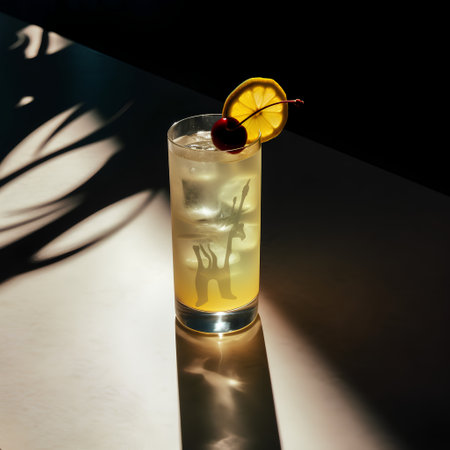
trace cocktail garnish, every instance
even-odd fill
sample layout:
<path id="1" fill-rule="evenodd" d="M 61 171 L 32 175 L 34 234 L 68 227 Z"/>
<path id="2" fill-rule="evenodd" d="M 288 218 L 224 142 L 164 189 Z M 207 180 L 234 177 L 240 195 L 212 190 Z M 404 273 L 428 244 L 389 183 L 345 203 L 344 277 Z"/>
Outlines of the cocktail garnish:
<path id="1" fill-rule="evenodd" d="M 240 151 L 247 143 L 255 141 L 260 138 L 261 142 L 265 142 L 277 136 L 283 129 L 287 120 L 289 102 L 298 106 L 304 103 L 301 99 L 287 100 L 286 95 L 280 85 L 272 79 L 266 78 L 251 78 L 238 85 L 227 98 L 224 105 L 221 118 L 212 126 L 211 137 L 214 144 L 218 149 L 236 153 Z"/>

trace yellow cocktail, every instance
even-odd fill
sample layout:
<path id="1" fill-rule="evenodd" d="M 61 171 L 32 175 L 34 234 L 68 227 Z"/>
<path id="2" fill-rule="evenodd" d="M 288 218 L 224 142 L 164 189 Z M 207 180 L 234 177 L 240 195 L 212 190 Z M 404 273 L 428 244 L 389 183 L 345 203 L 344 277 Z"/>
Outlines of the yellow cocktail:
<path id="1" fill-rule="evenodd" d="M 198 331 L 222 333 L 243 328 L 254 320 L 257 314 L 257 298 L 259 290 L 261 171 L 261 144 L 279 135 L 286 123 L 289 103 L 299 106 L 304 100 L 287 100 L 285 92 L 277 82 L 268 78 L 255 77 L 245 81 L 235 88 L 225 101 L 221 115 L 206 115 L 196 116 L 176 122 L 169 130 L 168 135 L 173 244 L 174 275 L 177 318 L 185 325 Z"/>
<path id="2" fill-rule="evenodd" d="M 169 131 L 169 161 L 173 248 L 174 280 L 177 314 L 180 321 L 189 327 L 206 332 L 226 332 L 241 328 L 253 321 L 257 313 L 257 298 L 259 290 L 260 254 L 261 146 L 258 139 L 238 153 L 217 150 L 211 142 L 210 129 L 220 115 L 204 115 L 185 119 L 173 125 Z"/>

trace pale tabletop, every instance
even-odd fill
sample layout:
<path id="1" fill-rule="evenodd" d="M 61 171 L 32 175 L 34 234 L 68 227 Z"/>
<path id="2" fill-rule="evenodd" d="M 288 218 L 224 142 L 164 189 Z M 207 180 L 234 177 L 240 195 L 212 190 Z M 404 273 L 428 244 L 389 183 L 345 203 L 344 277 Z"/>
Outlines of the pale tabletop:
<path id="1" fill-rule="evenodd" d="M 174 317 L 166 131 L 173 122 L 189 115 L 221 111 L 219 102 L 0 13 L 0 338 L 0 450 L 286 449 L 349 450 L 445 448 L 448 443 L 449 366 L 447 355 L 449 309 L 450 198 L 287 131 L 263 147 L 263 197 L 260 317 L 254 326 L 233 336 L 205 337 L 179 328 Z"/>

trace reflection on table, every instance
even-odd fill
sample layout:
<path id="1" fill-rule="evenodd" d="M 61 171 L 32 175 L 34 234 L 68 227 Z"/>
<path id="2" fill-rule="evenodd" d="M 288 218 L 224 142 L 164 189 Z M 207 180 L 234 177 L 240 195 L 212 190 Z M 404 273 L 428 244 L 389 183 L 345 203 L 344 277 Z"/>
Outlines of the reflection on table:
<path id="1" fill-rule="evenodd" d="M 212 448 L 261 449 L 276 449 L 280 447 L 268 365 L 261 323 L 259 318 L 249 327 L 237 333 L 210 336 L 194 332 L 177 323 L 176 331 L 178 380 L 180 405 L 181 428 L 184 448 L 208 449 Z"/>

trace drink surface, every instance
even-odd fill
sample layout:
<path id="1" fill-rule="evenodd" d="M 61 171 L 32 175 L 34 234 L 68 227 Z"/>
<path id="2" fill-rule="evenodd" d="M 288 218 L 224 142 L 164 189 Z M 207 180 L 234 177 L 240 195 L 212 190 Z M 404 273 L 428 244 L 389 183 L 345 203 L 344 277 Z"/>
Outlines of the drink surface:
<path id="1" fill-rule="evenodd" d="M 170 186 L 171 198 L 175 294 L 179 301 L 189 307 L 209 312 L 226 311 L 245 306 L 257 297 L 259 289 L 261 162 L 260 144 L 256 144 L 238 154 L 232 154 L 214 149 L 208 132 L 200 132 L 193 135 L 181 137 L 169 144 Z"/>

